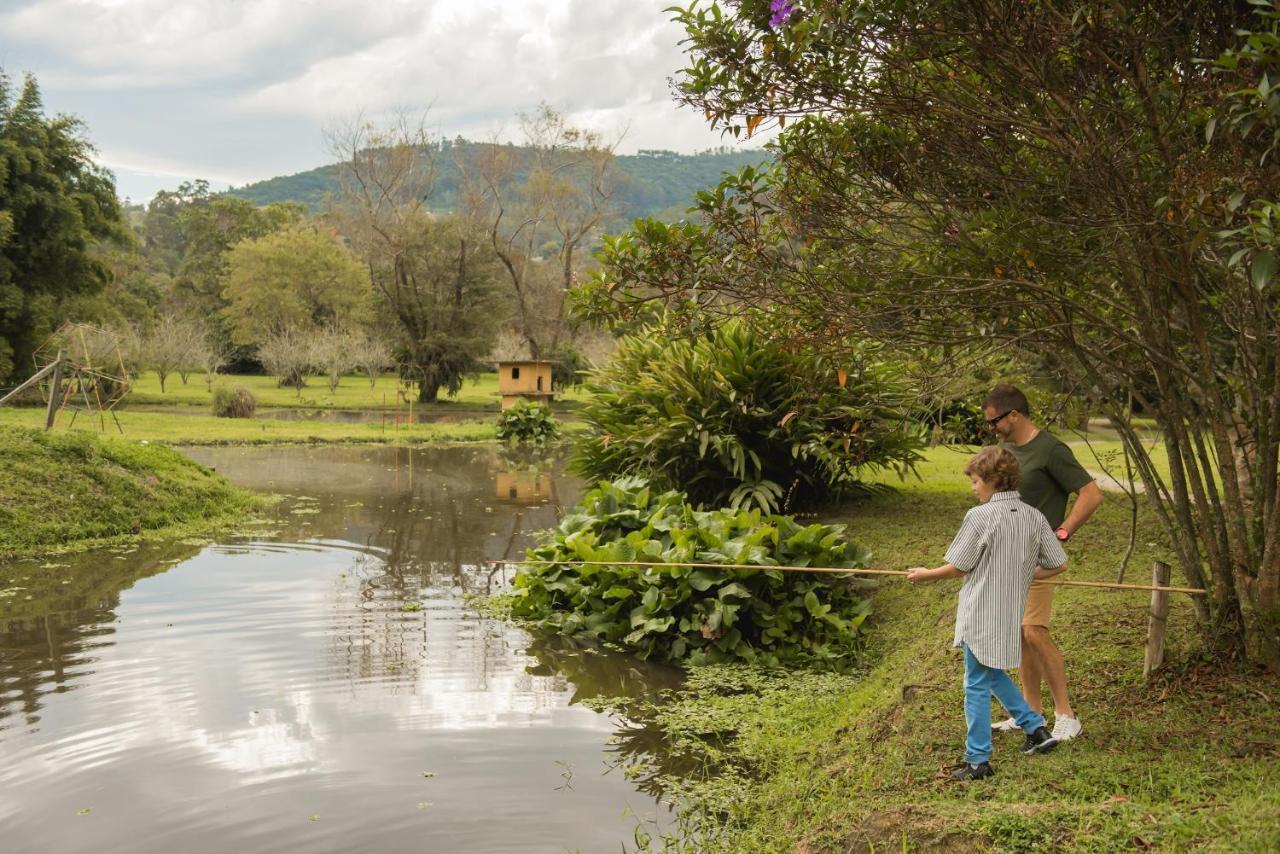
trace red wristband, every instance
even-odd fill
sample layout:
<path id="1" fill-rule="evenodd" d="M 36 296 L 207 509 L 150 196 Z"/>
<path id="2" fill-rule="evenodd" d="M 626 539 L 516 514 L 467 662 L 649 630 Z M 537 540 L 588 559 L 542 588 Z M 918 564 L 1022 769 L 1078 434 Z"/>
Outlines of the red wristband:
<path id="1" fill-rule="evenodd" d="M 1060 527 L 1055 531 L 1056 536 L 1059 541 L 1064 542 L 1068 540 L 1070 535 L 1068 531 L 1064 527 Z"/>

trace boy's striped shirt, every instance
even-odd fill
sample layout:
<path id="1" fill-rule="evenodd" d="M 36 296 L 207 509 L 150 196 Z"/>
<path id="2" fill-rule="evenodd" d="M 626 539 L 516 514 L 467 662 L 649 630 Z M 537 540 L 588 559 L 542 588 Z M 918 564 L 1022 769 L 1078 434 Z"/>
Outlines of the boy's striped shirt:
<path id="1" fill-rule="evenodd" d="M 954 641 L 956 648 L 966 642 L 981 663 L 994 668 L 1009 669 L 1019 666 L 1021 653 L 1021 620 L 1028 590 L 1037 565 L 1055 569 L 1067 562 L 1067 557 L 1045 517 L 1037 510 L 1023 502 L 1014 490 L 994 494 L 989 501 L 969 510 L 944 559 L 966 574 L 959 596 Z"/>

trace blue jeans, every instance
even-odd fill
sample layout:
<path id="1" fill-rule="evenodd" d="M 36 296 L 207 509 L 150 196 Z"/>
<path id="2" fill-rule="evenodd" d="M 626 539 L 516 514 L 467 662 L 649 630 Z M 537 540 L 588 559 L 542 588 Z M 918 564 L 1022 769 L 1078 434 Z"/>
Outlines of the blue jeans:
<path id="1" fill-rule="evenodd" d="M 1044 717 L 1030 708 L 1020 690 L 1004 670 L 989 667 L 981 663 L 965 642 L 963 646 L 965 661 L 965 710 L 967 729 L 965 761 L 974 765 L 990 760 L 992 750 L 991 710 L 990 699 L 993 693 L 1025 733 L 1030 733 L 1045 725 Z"/>

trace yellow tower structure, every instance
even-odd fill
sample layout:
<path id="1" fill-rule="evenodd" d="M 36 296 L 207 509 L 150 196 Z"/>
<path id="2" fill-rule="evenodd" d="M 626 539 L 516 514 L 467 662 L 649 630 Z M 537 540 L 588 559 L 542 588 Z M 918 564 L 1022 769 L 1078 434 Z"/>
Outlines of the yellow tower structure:
<path id="1" fill-rule="evenodd" d="M 498 392 L 501 397 L 501 409 L 506 410 L 523 400 L 550 405 L 553 399 L 552 386 L 552 362 L 544 360 L 529 360 L 527 361 L 503 361 L 498 363 Z"/>

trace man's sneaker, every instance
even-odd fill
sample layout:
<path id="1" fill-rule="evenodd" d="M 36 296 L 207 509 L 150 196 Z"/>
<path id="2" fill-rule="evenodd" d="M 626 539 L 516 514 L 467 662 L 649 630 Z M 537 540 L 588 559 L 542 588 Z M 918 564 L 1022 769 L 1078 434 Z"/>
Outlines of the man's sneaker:
<path id="1" fill-rule="evenodd" d="M 1022 749 L 1023 753 L 1029 755 L 1050 752 L 1058 743 L 1046 727 L 1042 726 L 1027 736 Z"/>
<path id="2" fill-rule="evenodd" d="M 1052 732 L 1052 737 L 1059 742 L 1065 742 L 1081 735 L 1083 730 L 1082 724 L 1079 722 L 1078 718 L 1064 715 L 1056 715 L 1054 725 Z"/>
<path id="3" fill-rule="evenodd" d="M 983 762 L 979 764 L 971 764 L 966 762 L 958 768 L 952 772 L 952 778 L 957 781 L 962 782 L 966 782 L 983 779 L 994 775 L 995 771 L 989 762 Z"/>
<path id="4" fill-rule="evenodd" d="M 991 727 L 993 731 L 1004 732 L 1009 732 L 1018 731 L 1021 729 L 1013 718 L 1011 717 L 997 723 L 993 723 Z"/>

